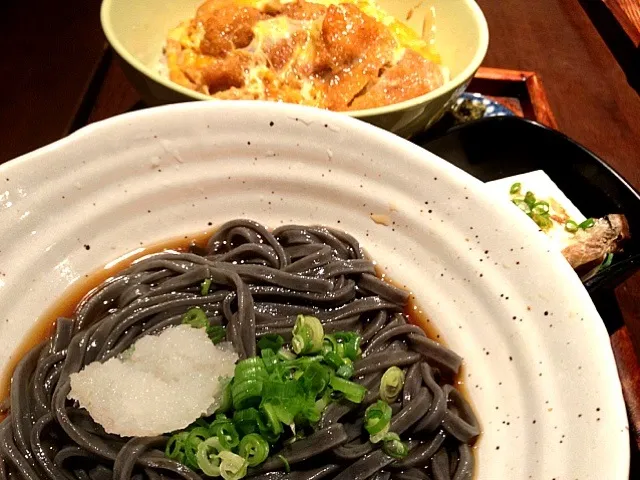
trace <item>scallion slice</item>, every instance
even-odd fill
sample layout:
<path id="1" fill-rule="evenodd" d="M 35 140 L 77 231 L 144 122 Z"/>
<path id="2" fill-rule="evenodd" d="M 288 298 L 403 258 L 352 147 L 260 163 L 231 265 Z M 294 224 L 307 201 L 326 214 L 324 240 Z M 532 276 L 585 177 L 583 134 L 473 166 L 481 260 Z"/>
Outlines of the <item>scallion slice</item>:
<path id="1" fill-rule="evenodd" d="M 320 320 L 312 316 L 298 315 L 293 330 L 293 337 L 291 343 L 293 351 L 297 354 L 307 354 L 320 352 L 322 348 L 324 331 Z"/>
<path id="2" fill-rule="evenodd" d="M 235 427 L 231 421 L 225 421 L 227 422 L 222 422 L 212 427 L 212 431 L 219 441 L 221 446 L 226 450 L 230 450 L 236 447 L 240 443 L 239 435 Z"/>
<path id="3" fill-rule="evenodd" d="M 405 443 L 401 441 L 399 435 L 395 433 L 389 432 L 383 440 L 383 451 L 389 455 L 393 457 L 398 459 L 406 457 L 408 453 L 408 447 Z"/>
<path id="4" fill-rule="evenodd" d="M 225 480 L 238 480 L 246 476 L 247 472 L 248 462 L 245 458 L 230 451 L 223 451 L 218 454 L 220 460 L 219 469 L 219 474 Z"/>
<path id="5" fill-rule="evenodd" d="M 269 349 L 276 353 L 285 343 L 283 337 L 277 334 L 267 334 L 260 338 L 257 345 L 260 350 Z"/>
<path id="6" fill-rule="evenodd" d="M 377 402 L 371 405 L 365 410 L 364 421 L 364 428 L 372 437 L 388 431 L 389 425 L 392 415 L 392 409 L 387 403 L 379 399 Z M 373 438 L 372 443 L 376 443 L 383 438 L 378 438 L 376 442 Z"/>
<path id="7" fill-rule="evenodd" d="M 510 194 L 514 195 L 520 193 L 521 189 L 522 186 L 520 182 L 515 182 L 517 183 L 512 184 L 510 188 Z"/>
<path id="8" fill-rule="evenodd" d="M 269 453 L 269 444 L 263 437 L 257 434 L 249 434 L 242 438 L 239 447 L 239 454 L 248 462 L 249 466 L 256 466 L 265 461 Z"/>
<path id="9" fill-rule="evenodd" d="M 405 375 L 403 371 L 395 365 L 386 370 L 382 377 L 380 385 L 380 398 L 386 402 L 391 403 L 395 402 L 402 391 L 404 385 Z"/>
<path id="10" fill-rule="evenodd" d="M 592 218 L 589 218 L 585 220 L 578 225 L 579 228 L 585 230 L 594 226 L 595 222 L 596 221 Z"/>
<path id="11" fill-rule="evenodd" d="M 334 390 L 342 393 L 347 400 L 356 403 L 361 403 L 367 391 L 365 387 L 349 380 L 344 379 L 337 376 L 332 376 L 329 383 Z"/>
<path id="12" fill-rule="evenodd" d="M 217 437 L 211 437 L 200 443 L 198 446 L 196 455 L 198 468 L 203 471 L 206 475 L 215 477 L 220 476 L 221 472 L 220 469 L 221 459 L 219 455 L 223 450 Z"/>
<path id="13" fill-rule="evenodd" d="M 224 326 L 218 325 L 210 325 L 208 324 L 206 328 L 208 336 L 215 345 L 219 343 L 226 338 L 226 330 Z"/>
<path id="14" fill-rule="evenodd" d="M 195 328 L 205 328 L 209 326 L 209 322 L 205 313 L 201 308 L 197 307 L 193 307 L 188 310 L 182 317 L 181 324 L 187 324 Z"/>
<path id="15" fill-rule="evenodd" d="M 531 213 L 531 209 L 530 205 L 523 200 L 519 199 L 513 199 L 512 202 L 514 204 L 524 212 L 524 213 L 529 214 Z"/>
<path id="16" fill-rule="evenodd" d="M 536 203 L 536 198 L 532 191 L 527 191 L 524 198 L 524 202 L 531 208 L 532 210 Z"/>
<path id="17" fill-rule="evenodd" d="M 537 214 L 548 214 L 550 210 L 550 207 L 548 202 L 544 201 L 538 201 L 532 208 L 532 213 Z"/>
<path id="18" fill-rule="evenodd" d="M 609 267 L 611 265 L 613 258 L 613 253 L 608 253 L 605 258 L 605 259 L 599 268 L 602 269 Z"/>
<path id="19" fill-rule="evenodd" d="M 206 279 L 202 282 L 201 287 L 201 295 L 204 296 L 208 295 L 212 283 L 211 279 Z"/>
<path id="20" fill-rule="evenodd" d="M 574 233 L 578 231 L 579 227 L 579 226 L 576 222 L 572 220 L 568 220 L 565 224 L 565 230 L 570 233 Z"/>

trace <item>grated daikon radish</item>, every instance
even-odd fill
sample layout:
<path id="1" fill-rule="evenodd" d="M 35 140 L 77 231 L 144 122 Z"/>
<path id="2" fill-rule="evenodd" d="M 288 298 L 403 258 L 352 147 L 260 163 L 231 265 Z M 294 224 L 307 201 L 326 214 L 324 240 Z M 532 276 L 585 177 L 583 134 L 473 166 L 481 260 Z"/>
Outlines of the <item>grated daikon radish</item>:
<path id="1" fill-rule="evenodd" d="M 123 436 L 153 436 L 171 432 L 186 427 L 202 415 L 211 412 L 219 404 L 226 380 L 232 376 L 238 356 L 228 344 L 213 345 L 204 328 L 194 328 L 185 324 L 168 328 L 158 335 L 149 335 L 139 339 L 127 353 L 102 363 L 96 361 L 88 365 L 81 371 L 70 376 L 71 388 L 68 398 L 76 400 L 106 432 Z"/>

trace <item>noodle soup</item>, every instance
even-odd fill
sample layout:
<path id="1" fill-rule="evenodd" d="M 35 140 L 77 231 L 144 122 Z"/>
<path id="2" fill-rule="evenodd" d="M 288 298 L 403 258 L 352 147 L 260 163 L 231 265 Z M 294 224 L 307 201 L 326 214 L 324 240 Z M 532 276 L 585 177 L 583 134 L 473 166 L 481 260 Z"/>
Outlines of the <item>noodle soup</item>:
<path id="1" fill-rule="evenodd" d="M 193 242 L 191 237 L 145 251 L 129 266 L 118 264 L 95 280 L 90 292 L 81 302 L 77 291 L 56 314 L 58 318 L 49 338 L 26 353 L 14 372 L 9 416 L 0 424 L 0 478 L 241 478 L 385 479 L 394 478 L 472 478 L 474 469 L 472 446 L 481 430 L 456 380 L 463 359 L 416 326 L 409 293 L 377 277 L 374 263 L 366 257 L 357 240 L 346 233 L 324 227 L 284 226 L 271 231 L 252 221 L 236 220 L 226 223 L 209 238 Z M 170 410 L 171 431 L 164 431 L 154 408 L 174 401 L 187 401 Z M 205 388 L 211 388 L 210 408 L 189 410 Z M 181 394 L 147 396 L 163 385 L 183 388 Z M 226 359 L 238 360 L 231 372 L 221 368 Z M 218 366 L 200 362 L 215 357 Z"/>

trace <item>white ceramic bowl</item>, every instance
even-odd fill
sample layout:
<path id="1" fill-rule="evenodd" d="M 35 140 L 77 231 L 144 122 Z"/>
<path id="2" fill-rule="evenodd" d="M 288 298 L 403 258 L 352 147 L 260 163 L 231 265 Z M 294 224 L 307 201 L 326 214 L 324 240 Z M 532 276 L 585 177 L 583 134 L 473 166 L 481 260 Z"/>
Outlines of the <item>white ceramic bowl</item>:
<path id="1" fill-rule="evenodd" d="M 434 37 L 443 62 L 450 70 L 450 80 L 443 86 L 422 96 L 394 105 L 345 113 L 406 137 L 425 128 L 439 118 L 446 109 L 464 90 L 483 60 L 488 46 L 488 30 L 486 21 L 480 9 L 474 0 L 431 0 L 427 2 L 409 2 L 402 0 L 377 0 L 379 5 L 397 18 L 404 20 L 411 8 L 414 12 L 406 23 L 418 32 L 422 32 L 422 23 L 425 16 L 435 12 L 435 26 Z M 193 17 L 196 9 L 205 0 L 103 0 L 101 12 L 102 26 L 108 40 L 122 60 L 127 76 L 145 101 L 152 106 L 189 100 L 211 100 L 209 97 L 176 84 L 159 73 L 158 66 L 167 32 L 182 21 Z"/>
<path id="2" fill-rule="evenodd" d="M 40 314 L 73 284 L 123 254 L 161 240 L 206 229 L 236 217 L 248 217 L 272 226 L 287 222 L 330 225 L 354 234 L 393 279 L 409 287 L 450 346 L 465 357 L 464 378 L 484 429 L 477 448 L 478 480 L 572 479 L 617 480 L 628 479 L 628 427 L 621 390 L 606 330 L 588 295 L 565 260 L 538 237 L 528 235 L 529 220 L 510 205 L 500 205 L 490 197 L 483 184 L 439 158 L 387 132 L 339 114 L 290 105 L 255 102 L 197 102 L 136 112 L 86 127 L 67 138 L 0 167 L 0 255 L 0 367 L 6 367 L 10 351 L 23 339 Z M 389 215 L 388 227 L 373 222 L 370 214 Z"/>

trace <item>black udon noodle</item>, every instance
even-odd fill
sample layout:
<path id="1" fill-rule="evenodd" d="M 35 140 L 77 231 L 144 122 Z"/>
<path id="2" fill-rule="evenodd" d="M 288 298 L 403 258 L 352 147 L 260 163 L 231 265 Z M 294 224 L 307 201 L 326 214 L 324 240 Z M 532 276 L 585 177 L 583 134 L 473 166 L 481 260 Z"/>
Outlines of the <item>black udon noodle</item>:
<path id="1" fill-rule="evenodd" d="M 9 416 L 0 424 L 0 479 L 198 479 L 202 477 L 162 454 L 167 437 L 123 438 L 106 433 L 85 411 L 67 399 L 71 375 L 92 361 L 104 361 L 123 352 L 140 337 L 180 323 L 182 315 L 192 306 L 202 307 L 212 324 L 227 325 L 227 336 L 241 357 L 256 355 L 256 341 L 262 335 L 273 332 L 288 337 L 298 313 L 313 314 L 322 320 L 325 331 L 356 330 L 363 336 L 363 358 L 355 363 L 355 380 L 369 389 L 363 404 L 333 403 L 326 409 L 313 434 L 276 452 L 258 469 L 248 473 L 256 479 L 334 480 L 445 479 L 471 479 L 475 462 L 470 447 L 480 430 L 470 407 L 451 383 L 461 364 L 460 356 L 426 337 L 422 329 L 407 323 L 402 313 L 409 294 L 375 277 L 374 264 L 365 257 L 357 241 L 348 234 L 323 227 L 282 226 L 272 232 L 250 220 L 234 220 L 220 227 L 203 251 L 188 253 L 168 251 L 143 257 L 117 276 L 105 282 L 81 302 L 72 318 L 58 318 L 53 336 L 29 352 L 17 366 L 12 379 Z M 394 405 L 390 430 L 399 434 L 409 444 L 410 454 L 400 461 L 388 456 L 362 433 L 362 413 L 365 406 L 377 400 L 381 374 L 392 364 L 404 368 L 407 377 L 401 395 Z M 200 292 L 201 281 L 212 278 L 211 292 L 204 296 Z M 285 474 L 279 452 L 288 460 L 292 471 Z"/>

